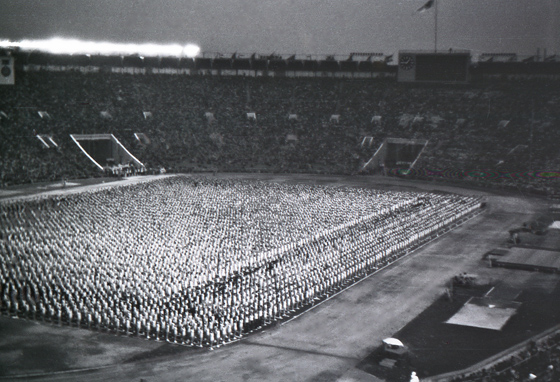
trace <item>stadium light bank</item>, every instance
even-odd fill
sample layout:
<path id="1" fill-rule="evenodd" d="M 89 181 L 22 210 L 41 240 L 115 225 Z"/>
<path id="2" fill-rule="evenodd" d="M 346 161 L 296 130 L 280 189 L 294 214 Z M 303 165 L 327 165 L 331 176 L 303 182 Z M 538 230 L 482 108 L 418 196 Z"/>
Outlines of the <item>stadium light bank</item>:
<path id="1" fill-rule="evenodd" d="M 200 47 L 194 44 L 189 44 L 182 46 L 178 44 L 157 44 L 153 43 L 137 44 L 85 41 L 76 39 L 56 38 L 41 40 L 24 40 L 18 41 L 0 40 L 0 47 L 7 48 L 18 48 L 24 51 L 40 51 L 55 54 L 79 54 L 120 55 L 135 55 L 151 57 L 160 56 L 168 56 L 195 58 L 200 52 Z"/>

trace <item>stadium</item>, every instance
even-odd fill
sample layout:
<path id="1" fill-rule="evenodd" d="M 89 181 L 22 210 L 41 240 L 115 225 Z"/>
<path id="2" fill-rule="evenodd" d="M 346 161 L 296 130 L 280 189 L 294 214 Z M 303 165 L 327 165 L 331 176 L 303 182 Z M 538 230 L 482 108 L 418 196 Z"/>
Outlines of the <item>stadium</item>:
<path id="1" fill-rule="evenodd" d="M 199 52 L 195 47 L 138 45 L 137 50 L 71 53 L 45 50 L 46 43 L 0 41 L 0 380 L 72 381 L 76 380 L 173 381 L 493 381 L 558 380 L 560 365 L 560 168 L 560 63 L 554 54 L 477 53 L 464 49 L 437 50 L 437 12 L 435 49 L 400 49 L 392 53 L 358 52 L 341 55 Z M 428 1 L 413 13 L 433 12 L 438 2 Z"/>

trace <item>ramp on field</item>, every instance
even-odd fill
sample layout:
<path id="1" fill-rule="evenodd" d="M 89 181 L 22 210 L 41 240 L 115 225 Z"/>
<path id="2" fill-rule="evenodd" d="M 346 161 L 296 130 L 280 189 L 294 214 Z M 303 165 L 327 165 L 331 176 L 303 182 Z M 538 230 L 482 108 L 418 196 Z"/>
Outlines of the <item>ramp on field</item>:
<path id="1" fill-rule="evenodd" d="M 429 141 L 420 139 L 386 138 L 381 145 L 367 163 L 363 166 L 362 171 L 369 169 L 376 170 L 380 168 L 404 168 L 409 170 L 412 169 L 427 145 Z"/>
<path id="2" fill-rule="evenodd" d="M 454 315 L 445 323 L 450 324 L 465 326 L 494 330 L 501 330 L 507 322 L 517 311 L 521 303 L 506 300 L 483 297 L 473 297 Z"/>
<path id="3" fill-rule="evenodd" d="M 507 254 L 499 258 L 492 258 L 491 261 L 492 266 L 497 266 L 535 271 L 552 272 L 560 273 L 560 251 L 544 249 L 512 247 Z"/>
<path id="4" fill-rule="evenodd" d="M 135 156 L 131 154 L 121 142 L 112 134 L 70 134 L 70 136 L 82 152 L 91 160 L 93 164 L 101 170 L 108 166 L 123 165 L 132 164 L 140 168 L 144 167 L 143 163 L 138 160 Z"/>

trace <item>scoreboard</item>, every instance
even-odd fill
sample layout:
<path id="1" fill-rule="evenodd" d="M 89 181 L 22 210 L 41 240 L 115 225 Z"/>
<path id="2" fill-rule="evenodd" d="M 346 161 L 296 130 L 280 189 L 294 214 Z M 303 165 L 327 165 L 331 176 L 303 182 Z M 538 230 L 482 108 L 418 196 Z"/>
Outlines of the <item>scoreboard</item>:
<path id="1" fill-rule="evenodd" d="M 11 57 L 0 57 L 0 85 L 15 85 L 14 64 L 14 59 Z"/>
<path id="2" fill-rule="evenodd" d="M 455 51 L 438 53 L 434 52 L 422 52 L 400 51 L 398 62 L 398 82 L 443 83 L 466 83 L 469 79 L 470 52 L 466 51 L 459 52 Z"/>

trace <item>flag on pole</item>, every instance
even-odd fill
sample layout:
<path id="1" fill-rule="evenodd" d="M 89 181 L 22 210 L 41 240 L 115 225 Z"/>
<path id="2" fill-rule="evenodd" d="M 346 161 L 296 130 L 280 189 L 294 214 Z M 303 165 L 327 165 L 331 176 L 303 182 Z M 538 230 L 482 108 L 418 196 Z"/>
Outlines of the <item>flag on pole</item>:
<path id="1" fill-rule="evenodd" d="M 419 13 L 421 13 L 431 8 L 434 4 L 435 0 L 428 0 L 422 7 L 418 8 L 416 12 Z"/>

